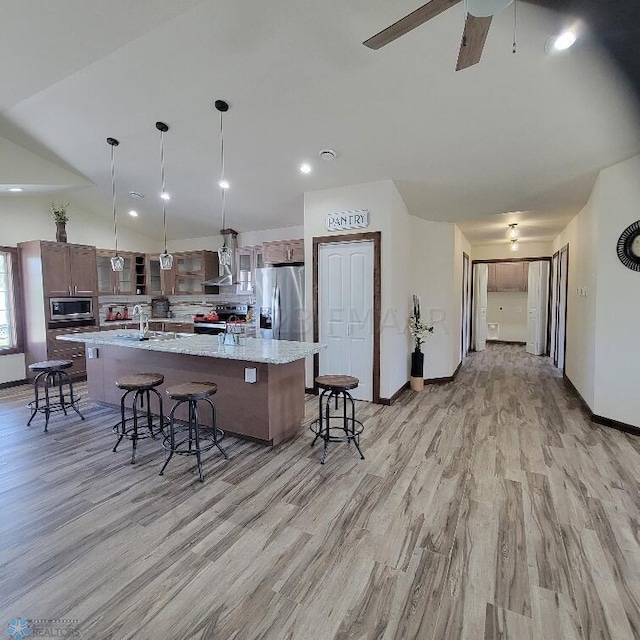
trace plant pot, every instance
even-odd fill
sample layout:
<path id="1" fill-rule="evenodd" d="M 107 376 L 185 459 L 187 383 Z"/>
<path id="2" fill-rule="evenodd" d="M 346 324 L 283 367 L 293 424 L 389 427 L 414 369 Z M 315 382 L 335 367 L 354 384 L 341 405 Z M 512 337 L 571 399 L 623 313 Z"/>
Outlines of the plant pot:
<path id="1" fill-rule="evenodd" d="M 56 242 L 67 243 L 67 238 L 66 227 L 64 222 L 56 222 Z"/>
<path id="2" fill-rule="evenodd" d="M 411 355 L 411 370 L 410 385 L 412 390 L 422 390 L 424 386 L 424 377 L 423 373 L 424 361 L 424 354 L 419 350 L 415 350 Z"/>

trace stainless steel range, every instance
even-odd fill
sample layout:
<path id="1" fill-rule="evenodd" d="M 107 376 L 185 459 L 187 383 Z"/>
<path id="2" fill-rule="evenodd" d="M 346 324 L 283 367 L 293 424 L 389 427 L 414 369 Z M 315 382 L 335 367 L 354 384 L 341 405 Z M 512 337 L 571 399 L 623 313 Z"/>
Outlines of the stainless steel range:
<path id="1" fill-rule="evenodd" d="M 194 316 L 194 333 L 216 335 L 220 333 L 224 333 L 227 329 L 228 324 L 238 323 L 241 324 L 246 322 L 247 317 L 249 310 L 248 305 L 228 303 L 230 304 L 224 304 L 216 305 L 211 313 Z"/>

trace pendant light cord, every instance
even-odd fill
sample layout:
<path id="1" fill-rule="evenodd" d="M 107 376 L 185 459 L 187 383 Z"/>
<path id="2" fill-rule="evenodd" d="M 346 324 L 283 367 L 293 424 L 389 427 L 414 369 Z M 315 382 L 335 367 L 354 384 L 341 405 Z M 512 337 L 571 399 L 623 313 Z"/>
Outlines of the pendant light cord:
<path id="1" fill-rule="evenodd" d="M 162 199 L 163 217 L 164 239 L 164 253 L 167 254 L 167 237 L 166 214 L 166 199 L 165 176 L 164 149 L 164 131 L 161 130 L 161 165 Z"/>
<path id="2" fill-rule="evenodd" d="M 118 239 L 117 232 L 116 209 L 116 198 L 115 175 L 114 145 L 112 143 L 111 148 L 111 170 L 112 192 L 112 201 L 113 215 L 114 229 L 115 247 L 116 257 L 118 254 Z"/>
<path id="3" fill-rule="evenodd" d="M 513 42 L 512 53 L 516 54 L 517 50 L 517 4 L 518 0 L 514 0 L 513 4 L 514 6 L 514 21 L 513 38 Z"/>
<path id="4" fill-rule="evenodd" d="M 220 152 L 221 156 L 220 163 L 221 168 L 220 181 L 221 198 L 222 220 L 222 229 L 225 229 L 226 217 L 226 190 L 221 186 L 224 180 L 225 171 L 224 154 L 224 141 L 223 118 L 223 112 L 220 110 Z M 226 246 L 226 237 L 225 240 L 224 238 Z"/>

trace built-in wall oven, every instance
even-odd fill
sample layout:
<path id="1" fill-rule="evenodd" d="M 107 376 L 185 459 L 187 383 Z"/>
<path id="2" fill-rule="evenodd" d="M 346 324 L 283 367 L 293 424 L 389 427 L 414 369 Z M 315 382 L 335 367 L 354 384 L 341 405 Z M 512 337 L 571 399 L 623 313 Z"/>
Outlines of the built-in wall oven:
<path id="1" fill-rule="evenodd" d="M 92 298 L 49 298 L 49 324 L 54 327 L 69 326 L 89 326 L 95 324 L 95 318 Z"/>

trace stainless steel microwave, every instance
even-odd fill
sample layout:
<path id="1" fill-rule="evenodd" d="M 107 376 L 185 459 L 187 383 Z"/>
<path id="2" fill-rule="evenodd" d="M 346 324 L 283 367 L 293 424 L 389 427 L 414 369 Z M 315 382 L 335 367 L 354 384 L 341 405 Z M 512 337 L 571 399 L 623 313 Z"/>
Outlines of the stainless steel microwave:
<path id="1" fill-rule="evenodd" d="M 53 322 L 63 322 L 73 320 L 90 320 L 94 319 L 93 298 L 50 298 L 50 320 Z"/>

